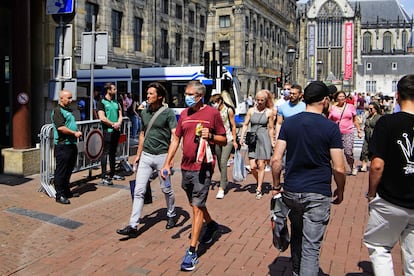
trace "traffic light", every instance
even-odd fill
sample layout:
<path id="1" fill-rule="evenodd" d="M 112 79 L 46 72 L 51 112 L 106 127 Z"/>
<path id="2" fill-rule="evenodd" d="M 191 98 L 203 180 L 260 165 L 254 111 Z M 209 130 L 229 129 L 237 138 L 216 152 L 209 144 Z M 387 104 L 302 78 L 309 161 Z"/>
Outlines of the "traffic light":
<path id="1" fill-rule="evenodd" d="M 277 77 L 276 80 L 277 87 L 282 87 L 282 82 L 281 77 Z"/>
<path id="2" fill-rule="evenodd" d="M 209 52 L 204 52 L 204 60 L 203 58 L 204 66 L 204 72 L 203 72 L 206 78 L 210 78 L 210 56 Z"/>
<path id="3" fill-rule="evenodd" d="M 217 69 L 218 65 L 217 60 L 212 60 L 211 63 L 211 77 L 212 79 L 216 79 L 217 77 Z"/>

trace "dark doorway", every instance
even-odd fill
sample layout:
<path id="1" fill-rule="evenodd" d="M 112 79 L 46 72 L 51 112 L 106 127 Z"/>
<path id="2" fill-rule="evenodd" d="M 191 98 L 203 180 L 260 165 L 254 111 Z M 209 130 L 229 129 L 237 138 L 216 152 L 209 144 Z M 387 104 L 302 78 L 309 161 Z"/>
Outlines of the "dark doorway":
<path id="1" fill-rule="evenodd" d="M 11 147 L 12 142 L 11 137 L 12 129 L 11 125 L 12 121 L 11 114 L 12 114 L 11 93 L 11 66 L 12 62 L 11 51 L 11 43 L 12 39 L 11 32 L 12 27 L 11 24 L 11 10 L 9 5 L 8 1 L 2 1 L 0 4 L 0 21 L 0 36 L 2 39 L 2 43 L 0 43 L 0 91 L 1 95 L 0 108 L 0 149 Z M 3 158 L 0 158 L 0 173 L 3 173 Z"/>

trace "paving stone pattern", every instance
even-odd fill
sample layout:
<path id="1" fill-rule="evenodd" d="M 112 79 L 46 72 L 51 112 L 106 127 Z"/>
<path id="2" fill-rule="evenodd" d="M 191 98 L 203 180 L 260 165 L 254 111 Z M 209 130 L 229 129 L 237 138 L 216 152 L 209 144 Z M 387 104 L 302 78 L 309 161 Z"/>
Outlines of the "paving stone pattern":
<path id="1" fill-rule="evenodd" d="M 166 231 L 166 213 L 164 197 L 156 180 L 152 183 L 153 203 L 144 206 L 142 222 L 139 227 L 139 236 L 134 239 L 127 239 L 115 233 L 116 229 L 127 225 L 131 209 L 131 198 L 129 190 L 129 181 L 135 176 L 130 176 L 124 181 L 114 181 L 114 186 L 102 186 L 96 178 L 73 188 L 81 193 L 81 197 L 71 199 L 71 205 L 58 204 L 44 193 L 38 192 L 40 175 L 30 176 L 31 180 L 18 185 L 0 184 L 0 275 L 180 275 L 186 273 L 178 270 L 188 244 L 191 227 L 191 210 L 181 186 L 181 174 L 179 169 L 172 178 L 172 183 L 175 189 L 178 220 L 177 227 Z M 253 176 L 249 175 L 243 183 L 229 184 L 229 190 L 224 199 L 216 200 L 217 187 L 209 192 L 208 207 L 213 217 L 220 225 L 221 234 L 211 245 L 199 247 L 199 263 L 194 271 L 186 274 L 199 275 L 291 275 L 290 250 L 280 253 L 273 247 L 269 217 L 270 195 L 267 191 L 261 200 L 255 200 L 255 184 Z M 332 207 L 331 218 L 323 244 L 320 260 L 320 275 L 372 275 L 371 265 L 366 249 L 361 242 L 367 219 L 367 203 L 364 197 L 368 183 L 368 172 L 347 177 L 345 200 L 341 205 Z M 393 251 L 396 275 L 402 275 L 401 262 L 401 250 L 398 245 Z M 66 227 L 46 220 L 51 217 L 55 217 L 76 223 L 77 227 Z M 80 172 L 72 175 L 72 181 L 82 180 L 88 172 Z M 268 171 L 265 180 L 269 184 L 271 180 L 271 175 Z M 213 179 L 219 181 L 219 174 L 217 168 Z M 46 214 L 39 217 L 29 214 Z"/>

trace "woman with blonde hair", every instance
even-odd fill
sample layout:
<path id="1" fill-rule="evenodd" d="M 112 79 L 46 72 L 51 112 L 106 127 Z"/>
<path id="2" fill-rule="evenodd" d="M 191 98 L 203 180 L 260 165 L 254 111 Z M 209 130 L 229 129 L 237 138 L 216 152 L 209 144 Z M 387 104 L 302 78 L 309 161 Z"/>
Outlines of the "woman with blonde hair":
<path id="1" fill-rule="evenodd" d="M 255 133 L 256 138 L 256 142 L 248 145 L 248 154 L 251 172 L 257 182 L 256 199 L 261 199 L 263 195 L 262 190 L 262 186 L 265 174 L 265 166 L 270 161 L 272 153 L 272 149 L 275 143 L 274 136 L 274 119 L 272 94 L 267 90 L 261 90 L 257 92 L 254 106 L 248 110 L 242 128 L 240 142 L 241 144 L 245 144 L 245 138 L 246 132 L 250 124 L 250 132 Z"/>

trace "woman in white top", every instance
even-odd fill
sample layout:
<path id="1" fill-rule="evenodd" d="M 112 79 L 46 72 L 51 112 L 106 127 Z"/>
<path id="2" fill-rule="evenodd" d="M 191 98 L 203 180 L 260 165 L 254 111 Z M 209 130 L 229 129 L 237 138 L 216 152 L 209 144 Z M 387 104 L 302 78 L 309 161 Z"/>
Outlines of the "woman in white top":
<path id="1" fill-rule="evenodd" d="M 230 105 L 226 105 L 221 94 L 215 94 L 210 98 L 210 102 L 213 107 L 219 110 L 222 119 L 226 130 L 227 145 L 223 146 L 215 145 L 215 152 L 217 156 L 218 165 L 221 175 L 220 182 L 220 186 L 216 198 L 220 199 L 224 198 L 225 190 L 227 186 L 227 164 L 231 153 L 234 147 L 236 149 L 238 148 L 236 131 L 235 114 L 234 110 Z"/>

